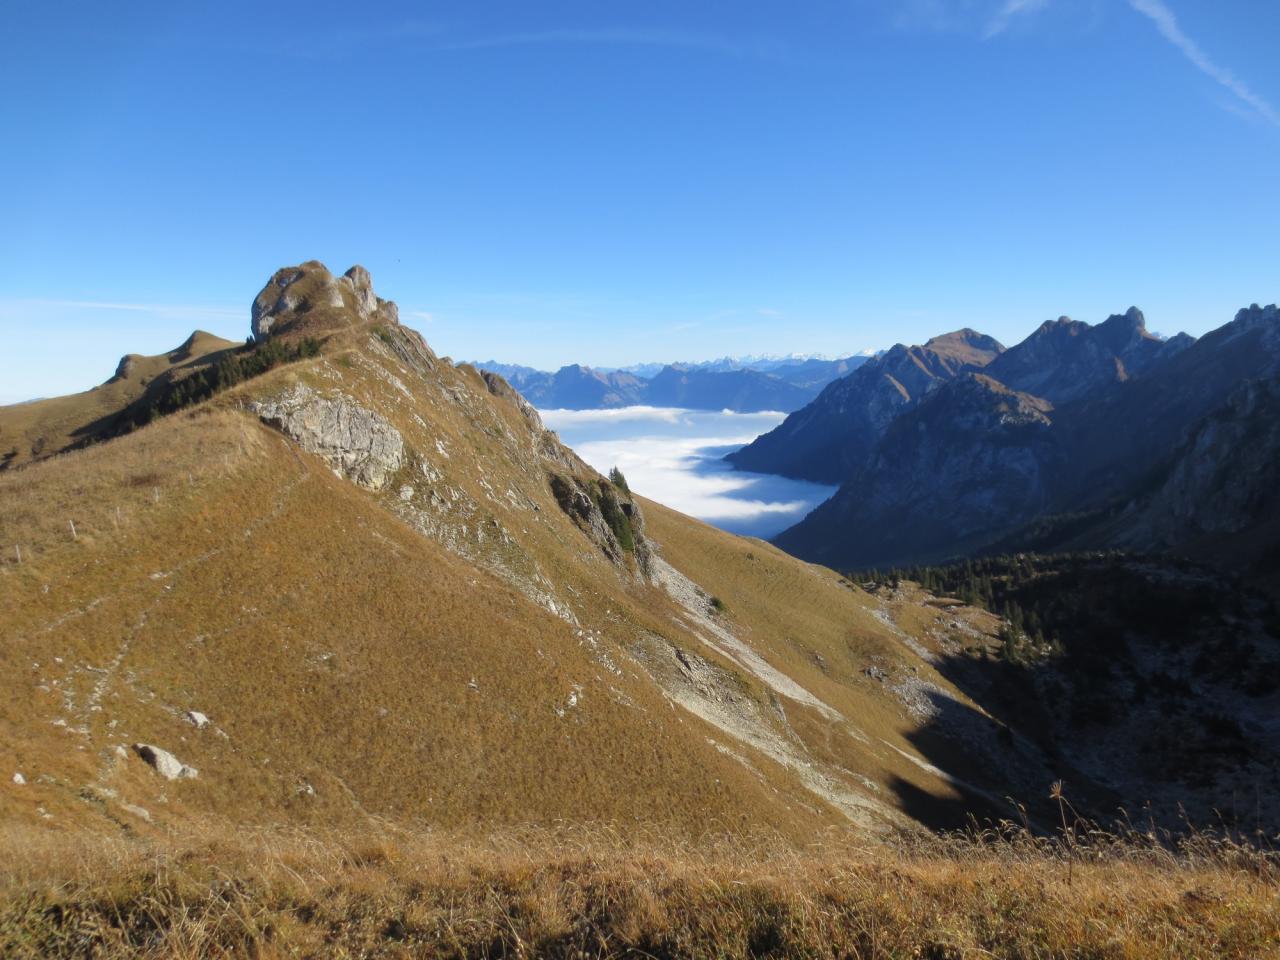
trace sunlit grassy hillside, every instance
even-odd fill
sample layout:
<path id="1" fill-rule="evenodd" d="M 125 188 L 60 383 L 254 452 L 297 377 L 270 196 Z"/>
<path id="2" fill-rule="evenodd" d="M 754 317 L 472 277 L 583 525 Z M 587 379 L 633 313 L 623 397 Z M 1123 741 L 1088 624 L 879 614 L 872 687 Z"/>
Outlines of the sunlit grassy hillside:
<path id="1" fill-rule="evenodd" d="M 946 773 L 912 742 L 937 695 L 981 712 L 933 671 L 872 597 L 836 576 L 645 502 L 636 524 L 641 547 L 615 554 L 556 500 L 553 475 L 593 488 L 601 479 L 554 439 L 508 387 L 435 357 L 415 334 L 381 319 L 331 329 L 320 356 L 276 368 L 126 436 L 0 475 L 0 604 L 6 610 L 0 762 L 26 782 L 0 786 L 0 808 L 11 821 L 144 832 L 214 815 L 239 823 L 359 824 L 371 817 L 455 827 L 564 820 L 662 826 L 687 837 L 720 830 L 770 830 L 800 840 L 824 826 L 852 823 L 872 832 L 901 828 L 967 804 L 963 750 Z M 370 490 L 260 419 L 253 406 L 301 390 L 377 415 L 402 436 L 405 451 L 393 474 Z M 139 744 L 160 746 L 199 775 L 166 781 L 139 758 Z M 991 628 L 986 615 L 972 611 L 974 637 Z"/>

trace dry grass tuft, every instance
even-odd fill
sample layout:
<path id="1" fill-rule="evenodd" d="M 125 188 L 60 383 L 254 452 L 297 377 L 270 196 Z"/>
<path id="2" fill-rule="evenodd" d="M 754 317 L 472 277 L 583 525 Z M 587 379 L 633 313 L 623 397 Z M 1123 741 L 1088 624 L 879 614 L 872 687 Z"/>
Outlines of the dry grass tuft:
<path id="1" fill-rule="evenodd" d="M 1010 830 L 870 845 L 834 832 L 804 851 L 765 840 L 712 839 L 692 846 L 654 838 L 625 840 L 610 828 L 515 832 L 482 840 L 387 829 L 362 833 L 212 832 L 151 843 L 78 838 L 13 829 L 0 836 L 0 953 L 6 956 L 134 956 L 755 957 L 1266 957 L 1280 955 L 1280 878 L 1275 857 L 1226 838 L 1198 836 L 1174 850 L 1116 835 L 1077 845 L 1074 882 L 1067 884 L 1063 844 Z"/>

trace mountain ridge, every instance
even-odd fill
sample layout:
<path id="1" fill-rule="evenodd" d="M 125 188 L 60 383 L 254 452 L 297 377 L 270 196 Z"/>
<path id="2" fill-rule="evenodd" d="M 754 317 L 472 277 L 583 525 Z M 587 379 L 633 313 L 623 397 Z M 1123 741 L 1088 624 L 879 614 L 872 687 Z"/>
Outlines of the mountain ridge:
<path id="1" fill-rule="evenodd" d="M 915 410 L 902 410 L 872 442 L 861 447 L 833 497 L 776 541 L 806 558 L 848 567 L 927 563 L 989 550 L 1080 550 L 1118 546 L 1140 550 L 1203 549 L 1225 558 L 1231 537 L 1255 538 L 1253 531 L 1270 528 L 1274 506 L 1267 494 L 1269 454 L 1247 453 L 1247 443 L 1274 443 L 1266 428 L 1269 388 L 1280 373 L 1280 335 L 1276 307 L 1251 306 L 1197 341 L 1185 335 L 1162 341 L 1147 332 L 1143 315 L 1136 307 L 1094 326 L 1063 318 L 1047 323 L 985 366 L 981 374 L 1035 401 L 1042 423 L 1036 431 L 1011 436 L 994 394 L 988 398 L 989 423 L 975 434 L 964 425 L 973 414 L 960 404 L 947 411 L 960 382 L 954 378 L 931 393 L 927 421 Z M 1231 531 L 1214 500 L 1230 486 L 1237 504 Z M 1252 563 L 1272 548 L 1258 543 L 1235 559 Z M 1249 466 L 1239 475 L 1214 469 L 1223 462 Z M 1231 429 L 1212 430 L 1214 421 L 1235 423 Z M 840 426 L 827 424 L 826 433 L 838 436 Z M 849 416 L 866 418 L 866 411 L 855 409 Z M 904 539 L 904 529 L 920 533 Z"/>
<path id="2" fill-rule="evenodd" d="M 809 405 L 789 415 L 782 424 L 725 458 L 737 468 L 822 483 L 838 483 L 853 465 L 863 460 L 893 418 L 940 384 L 966 370 L 982 368 L 1004 350 L 998 341 L 967 328 L 933 338 L 923 345 L 909 347 L 900 343 L 830 384 Z"/>

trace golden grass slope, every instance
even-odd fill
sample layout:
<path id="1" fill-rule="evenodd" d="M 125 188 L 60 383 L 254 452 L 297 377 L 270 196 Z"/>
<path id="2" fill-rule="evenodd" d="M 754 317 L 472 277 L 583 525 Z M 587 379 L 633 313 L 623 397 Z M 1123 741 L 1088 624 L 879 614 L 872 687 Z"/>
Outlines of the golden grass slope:
<path id="1" fill-rule="evenodd" d="M 195 331 L 183 344 L 169 352 L 154 356 L 128 355 L 121 359 L 115 375 L 101 385 L 77 394 L 0 407 L 0 469 L 12 468 L 96 439 L 100 436 L 107 420 L 141 397 L 158 378 L 181 376 L 213 355 L 237 345 L 203 331 Z"/>
<path id="2" fill-rule="evenodd" d="M 599 481 L 513 393 L 433 354 L 417 334 L 397 325 L 355 324 L 334 330 L 320 357 L 279 368 L 131 435 L 0 475 L 0 610 L 0 817 L 59 830 L 120 827 L 142 835 L 212 818 L 235 824 L 413 824 L 484 831 L 506 823 L 607 822 L 623 833 L 658 828 L 674 836 L 767 832 L 799 841 L 835 824 L 880 834 L 999 804 L 1008 792 L 1041 793 L 1056 772 L 1023 761 L 1016 788 L 982 743 L 938 745 L 923 730 L 942 708 L 979 720 L 983 711 L 932 669 L 930 659 L 960 615 L 970 643 L 987 643 L 996 623 L 977 611 L 945 612 L 909 599 L 892 607 L 822 569 L 646 502 L 644 508 L 662 576 L 647 577 L 633 559 L 612 560 L 559 506 L 549 486 L 552 473 Z M 251 404 L 301 388 L 383 416 L 404 438 L 405 462 L 379 490 L 361 488 L 253 416 Z M 131 749 L 140 742 L 160 746 L 200 772 L 195 779 L 164 781 Z M 191 710 L 210 718 L 202 729 L 189 721 Z"/>

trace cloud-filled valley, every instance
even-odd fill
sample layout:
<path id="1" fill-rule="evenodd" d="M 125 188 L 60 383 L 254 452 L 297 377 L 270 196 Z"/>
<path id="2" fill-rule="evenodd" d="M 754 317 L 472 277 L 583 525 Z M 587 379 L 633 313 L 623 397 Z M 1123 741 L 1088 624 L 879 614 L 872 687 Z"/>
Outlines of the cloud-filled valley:
<path id="1" fill-rule="evenodd" d="M 779 424 L 785 415 L 775 412 L 753 413 L 714 412 L 640 406 L 606 410 L 541 410 L 545 423 L 594 467 L 604 473 L 616 465 L 626 476 L 630 487 L 637 493 L 732 532 L 767 538 L 794 524 L 835 491 L 832 487 L 774 476 L 733 470 L 722 457 Z"/>

